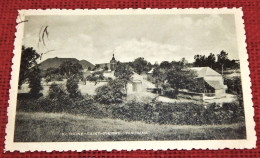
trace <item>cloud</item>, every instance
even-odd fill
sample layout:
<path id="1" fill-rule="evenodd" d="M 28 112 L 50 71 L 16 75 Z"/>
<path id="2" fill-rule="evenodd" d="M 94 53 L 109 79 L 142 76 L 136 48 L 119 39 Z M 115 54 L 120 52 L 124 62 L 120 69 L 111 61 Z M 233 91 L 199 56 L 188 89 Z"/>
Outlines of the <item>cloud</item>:
<path id="1" fill-rule="evenodd" d="M 113 52 L 115 53 L 117 58 L 123 61 L 130 61 L 140 56 L 144 57 L 151 62 L 167 60 L 178 60 L 184 57 L 192 63 L 195 54 L 203 54 L 207 55 L 212 52 L 216 54 L 223 50 L 227 51 L 230 55 L 232 59 L 238 59 L 234 16 L 230 15 L 135 15 L 131 16 L 121 15 L 115 15 L 111 16 L 103 15 L 100 16 L 30 16 L 26 18 L 30 21 L 25 24 L 25 30 L 24 43 L 26 46 L 33 47 L 39 52 L 55 49 L 55 51 L 49 53 L 44 56 L 44 59 L 55 57 L 70 57 L 87 60 L 93 63 L 97 63 L 108 62 L 112 56 Z M 46 47 L 41 46 L 37 46 L 40 27 L 44 25 L 48 25 L 49 33 L 49 38 L 46 42 Z"/>
<path id="2" fill-rule="evenodd" d="M 127 41 L 123 43 L 119 46 L 115 48 L 115 55 L 118 60 L 124 62 L 132 61 L 137 58 L 139 57 L 143 57 L 147 60 L 152 63 L 164 61 L 173 61 L 173 60 L 177 61 L 184 57 L 193 52 L 193 50 L 189 47 L 173 45 L 159 43 L 143 38 L 139 40 L 138 39 L 134 39 Z M 191 60 L 190 58 L 187 59 Z"/>

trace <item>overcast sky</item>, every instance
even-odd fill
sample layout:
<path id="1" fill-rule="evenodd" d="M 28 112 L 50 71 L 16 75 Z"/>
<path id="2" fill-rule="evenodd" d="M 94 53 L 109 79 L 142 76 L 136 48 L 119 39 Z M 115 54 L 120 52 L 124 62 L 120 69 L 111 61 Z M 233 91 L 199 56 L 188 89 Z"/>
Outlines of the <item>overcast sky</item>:
<path id="1" fill-rule="evenodd" d="M 56 50 L 43 55 L 42 61 L 48 58 L 57 57 L 65 58 L 70 57 L 76 58 L 80 60 L 84 59 L 89 61 L 94 64 L 109 62 L 114 52 L 116 60 L 123 62 L 132 61 L 138 57 L 143 57 L 152 63 L 156 62 L 178 60 L 184 57 L 191 63 L 195 54 L 202 54 L 207 55 L 210 53 L 218 54 L 221 50 L 225 50 L 229 55 L 230 59 L 238 59 L 238 50 L 237 48 L 234 15 L 226 15 L 130 15 L 111 15 L 61 16 L 56 16 L 52 15 L 46 16 L 26 16 L 27 21 L 25 24 L 24 45 L 27 47 L 34 47 L 39 53 L 54 49 Z M 47 42 L 45 48 L 41 42 L 38 46 L 39 34 L 41 27 L 48 25 L 49 38 L 44 40 Z"/>

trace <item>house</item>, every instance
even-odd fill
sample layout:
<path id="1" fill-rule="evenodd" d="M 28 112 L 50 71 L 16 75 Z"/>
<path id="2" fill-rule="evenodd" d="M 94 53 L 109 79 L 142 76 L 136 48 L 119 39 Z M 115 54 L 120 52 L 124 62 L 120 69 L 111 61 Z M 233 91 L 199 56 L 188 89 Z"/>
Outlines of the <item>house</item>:
<path id="1" fill-rule="evenodd" d="M 202 94 L 202 98 L 203 100 L 207 99 L 220 98 L 225 97 L 227 87 L 228 86 L 224 85 L 224 81 L 222 75 L 217 72 L 209 67 L 193 67 L 195 68 L 188 68 L 196 72 L 196 78 L 199 82 L 200 92 L 197 92 L 201 94 Z M 187 92 L 182 92 L 187 94 L 189 93 Z"/>

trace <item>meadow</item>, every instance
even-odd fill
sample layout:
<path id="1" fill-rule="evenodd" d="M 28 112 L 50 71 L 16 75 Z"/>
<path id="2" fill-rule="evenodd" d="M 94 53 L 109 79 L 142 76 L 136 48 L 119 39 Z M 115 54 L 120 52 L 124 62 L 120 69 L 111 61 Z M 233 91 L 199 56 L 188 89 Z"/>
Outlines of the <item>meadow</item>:
<path id="1" fill-rule="evenodd" d="M 245 128 L 243 124 L 237 123 L 233 124 L 211 125 L 196 126 L 192 125 L 188 125 L 150 124 L 139 121 L 126 121 L 117 119 L 103 118 L 94 118 L 87 115 L 77 115 L 65 113 L 53 113 L 37 112 L 33 113 L 27 112 L 18 112 L 16 117 L 14 142 L 61 142 L 98 141 L 121 141 L 156 140 L 199 140 L 241 139 L 245 139 Z M 102 131 L 102 133 L 94 133 L 98 131 Z"/>

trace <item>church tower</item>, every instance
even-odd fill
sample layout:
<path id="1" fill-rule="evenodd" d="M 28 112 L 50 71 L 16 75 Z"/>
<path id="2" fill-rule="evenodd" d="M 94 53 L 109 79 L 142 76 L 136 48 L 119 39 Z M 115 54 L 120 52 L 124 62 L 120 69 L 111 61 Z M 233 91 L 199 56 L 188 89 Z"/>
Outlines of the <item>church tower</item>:
<path id="1" fill-rule="evenodd" d="M 110 61 L 110 67 L 111 71 L 114 71 L 115 70 L 117 61 L 115 60 L 114 53 L 113 56 L 111 60 Z"/>

